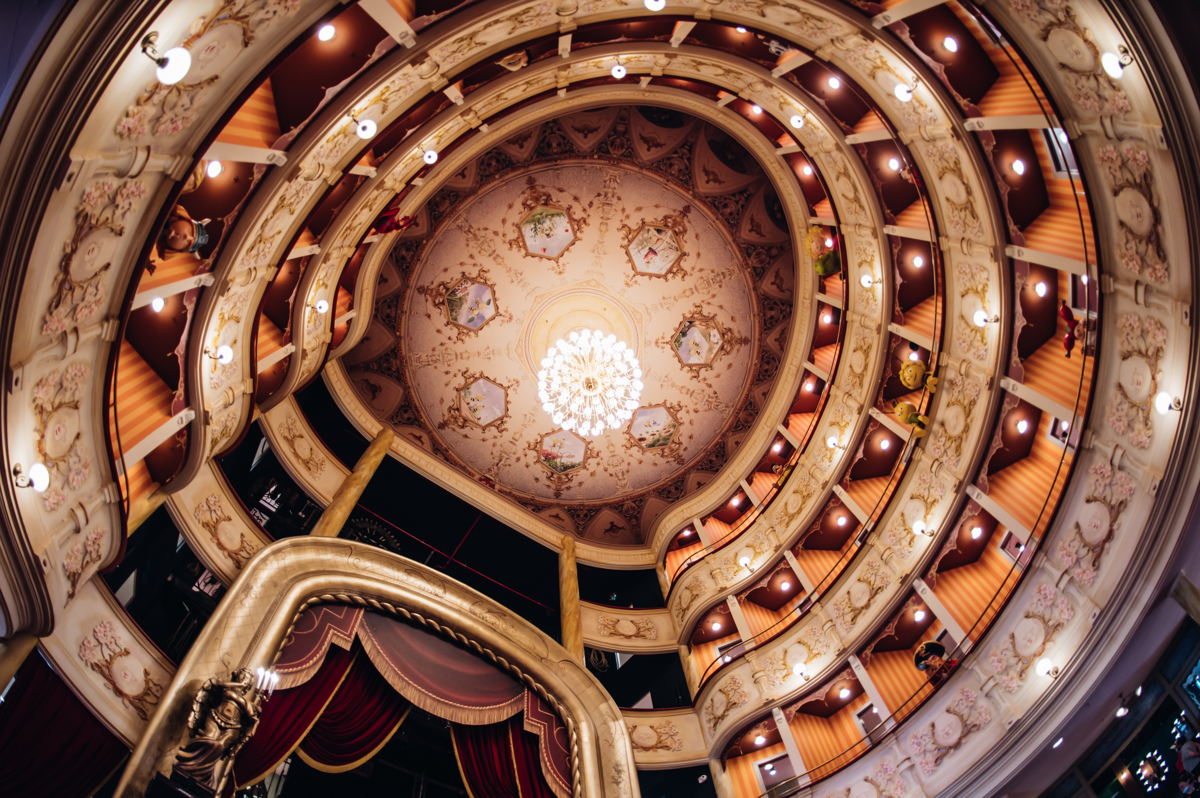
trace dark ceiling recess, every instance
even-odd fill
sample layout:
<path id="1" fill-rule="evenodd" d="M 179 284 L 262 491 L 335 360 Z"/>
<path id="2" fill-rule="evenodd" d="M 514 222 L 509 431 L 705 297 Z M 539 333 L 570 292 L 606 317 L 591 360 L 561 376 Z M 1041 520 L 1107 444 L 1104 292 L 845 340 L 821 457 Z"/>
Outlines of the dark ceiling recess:
<path id="1" fill-rule="evenodd" d="M 851 81 L 815 61 L 811 61 L 786 74 L 786 79 L 802 88 L 823 104 L 848 132 L 866 115 L 870 108 L 855 92 Z M 837 88 L 830 85 L 830 78 L 837 78 L 840 84 Z"/>
<path id="2" fill-rule="evenodd" d="M 907 175 L 907 160 L 905 154 L 893 141 L 882 141 L 870 142 L 857 146 L 869 171 L 875 181 L 885 208 L 894 216 L 899 214 L 919 199 L 920 194 Z M 900 169 L 892 169 L 891 165 L 897 165 Z"/>
<path id="3" fill-rule="evenodd" d="M 746 595 L 747 599 L 771 611 L 777 611 L 803 591 L 798 579 L 790 567 L 782 563 L 775 571 L 758 586 Z"/>
<path id="4" fill-rule="evenodd" d="M 966 509 L 964 516 L 953 537 L 947 541 L 937 561 L 936 573 L 939 573 L 976 562 L 987 547 L 998 524 L 997 520 L 981 509 L 976 503 L 972 502 Z M 976 536 L 975 529 L 980 530 Z"/>
<path id="5" fill-rule="evenodd" d="M 814 716 L 827 718 L 844 708 L 847 704 L 863 692 L 862 686 L 851 670 L 846 670 L 831 680 L 822 692 L 813 694 L 813 698 L 804 702 L 800 707 L 798 711 Z M 850 690 L 848 694 L 843 698 L 840 692 L 844 689 Z"/>
<path id="6" fill-rule="evenodd" d="M 907 311 L 934 295 L 936 287 L 935 280 L 935 268 L 932 249 L 928 242 L 912 239 L 889 236 L 898 278 L 897 299 L 901 311 Z"/>
<path id="7" fill-rule="evenodd" d="M 894 620 L 885 629 L 870 648 L 870 653 L 879 653 L 911 649 L 921 638 L 929 627 L 937 621 L 932 611 L 913 593 L 901 606 L 901 610 Z M 921 620 L 917 620 L 918 613 L 922 613 Z"/>
<path id="8" fill-rule="evenodd" d="M 902 23 L 896 23 L 896 28 L 906 27 L 913 44 L 932 61 L 940 66 L 946 81 L 958 95 L 972 104 L 977 104 L 999 77 L 999 73 L 983 48 L 968 28 L 947 5 L 940 5 L 905 18 Z M 944 46 L 947 35 L 954 38 L 957 49 L 952 52 Z"/>
<path id="9" fill-rule="evenodd" d="M 858 527 L 858 522 L 849 509 L 842 504 L 840 500 L 832 499 L 824 512 L 804 537 L 801 545 L 803 549 L 839 551 Z"/>
<path id="10" fill-rule="evenodd" d="M 996 431 L 993 445 L 994 451 L 988 462 L 987 474 L 990 475 L 1028 456 L 1039 433 L 1038 427 L 1043 412 L 1033 405 L 1023 400 L 1019 400 L 1016 406 L 1004 414 Z"/>
<path id="11" fill-rule="evenodd" d="M 634 608 L 660 608 L 665 606 L 664 596 L 654 569 L 624 570 L 595 567 L 580 563 L 578 569 L 581 600 L 603 605 Z M 696 537 L 693 533 L 691 540 L 695 543 Z"/>
<path id="12" fill-rule="evenodd" d="M 1058 328 L 1059 312 L 1058 271 L 1036 264 L 1016 264 L 1016 272 L 1026 272 L 1024 284 L 1020 286 L 1019 295 L 1020 313 L 1023 323 L 1018 332 L 1018 356 L 1024 360 L 1054 336 Z M 1065 355 L 1065 350 L 1060 348 L 1060 353 Z"/>
<path id="13" fill-rule="evenodd" d="M 640 791 L 643 798 L 716 798 L 716 792 L 707 766 L 702 765 L 693 767 L 667 770 L 649 770 L 637 769 Z"/>
<path id="14" fill-rule="evenodd" d="M 1005 206 L 1013 225 L 1019 230 L 1023 230 L 1049 207 L 1050 201 L 1032 136 L 1041 133 L 1021 130 L 992 131 L 991 157 L 997 179 L 1005 188 Z M 1024 167 L 1023 173 L 1019 174 L 1015 164 L 1019 159 Z M 986 147 L 987 138 L 981 138 Z"/>

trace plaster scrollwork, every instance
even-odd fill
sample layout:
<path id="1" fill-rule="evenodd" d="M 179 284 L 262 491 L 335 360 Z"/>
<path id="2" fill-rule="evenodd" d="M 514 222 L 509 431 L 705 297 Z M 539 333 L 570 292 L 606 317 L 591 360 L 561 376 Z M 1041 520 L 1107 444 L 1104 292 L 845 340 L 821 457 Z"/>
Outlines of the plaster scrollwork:
<path id="1" fill-rule="evenodd" d="M 763 696 L 779 697 L 782 691 L 789 687 L 793 688 L 808 681 L 812 674 L 811 665 L 825 655 L 835 652 L 840 646 L 817 624 L 811 624 L 796 636 L 793 642 L 781 650 L 768 653 L 750 650 L 745 657 L 753 666 L 752 677 Z"/>
<path id="2" fill-rule="evenodd" d="M 77 360 L 50 372 L 35 382 L 31 395 L 39 457 L 51 472 L 50 487 L 40 495 L 46 510 L 52 512 L 60 508 L 70 495 L 77 495 L 93 472 L 93 463 L 85 454 L 80 443 L 83 431 L 80 407 L 85 386 L 90 370 L 86 363 Z"/>
<path id="3" fill-rule="evenodd" d="M 84 190 L 76 207 L 72 234 L 63 246 L 63 253 L 41 329 L 43 335 L 60 335 L 93 319 L 107 302 L 102 280 L 111 267 L 118 239 L 125 233 L 125 220 L 147 193 L 144 183 L 138 180 L 126 181 L 103 179 L 89 184 Z"/>
<path id="4" fill-rule="evenodd" d="M 243 50 L 251 45 L 257 36 L 275 19 L 292 14 L 301 6 L 298 0 L 225 0 L 209 14 L 197 17 L 189 26 L 188 35 L 180 44 L 192 53 L 192 65 L 183 81 L 169 85 L 156 81 L 144 90 L 132 105 L 127 107 L 114 129 L 118 137 L 134 143 L 152 138 L 159 139 L 178 134 L 190 127 L 201 114 L 201 106 L 206 100 L 210 89 L 220 78 L 221 71 Z M 159 44 L 160 52 L 168 48 Z"/>
<path id="5" fill-rule="evenodd" d="M 988 704 L 974 690 L 963 688 L 940 714 L 924 728 L 909 736 L 909 747 L 916 765 L 925 776 L 932 775 L 947 756 L 959 749 L 970 736 L 992 721 L 992 712 Z"/>
<path id="6" fill-rule="evenodd" d="M 821 798 L 905 798 L 910 795 L 910 786 L 904 777 L 902 768 L 893 758 L 882 758 L 870 773 L 851 786 L 823 794 Z"/>
<path id="7" fill-rule="evenodd" d="M 1154 429 L 1152 403 L 1158 388 L 1161 366 L 1165 353 L 1167 337 L 1166 327 L 1158 319 L 1132 314 L 1120 314 L 1116 320 L 1120 361 L 1118 368 L 1116 386 L 1107 409 L 1106 417 L 1113 432 L 1123 437 L 1132 445 L 1140 449 L 1147 449 L 1150 445 Z"/>
<path id="8" fill-rule="evenodd" d="M 721 0 L 721 8 L 728 13 L 761 19 L 775 25 L 786 27 L 790 38 L 808 49 L 816 49 L 826 44 L 833 38 L 844 34 L 850 30 L 850 26 L 834 17 L 816 13 L 814 9 L 803 9 L 785 0 Z"/>
<path id="9" fill-rule="evenodd" d="M 730 715 L 734 711 L 748 702 L 749 696 L 739 676 L 735 675 L 725 680 L 713 693 L 705 704 L 704 709 L 704 716 L 710 733 L 714 732 Z"/>
<path id="10" fill-rule="evenodd" d="M 984 392 L 982 382 L 970 374 L 947 372 L 942 380 L 940 402 L 937 408 L 934 431 L 925 443 L 926 452 L 956 472 L 964 465 L 964 454 L 970 450 L 966 445 L 973 421 L 976 417 L 975 409 Z"/>
<path id="11" fill-rule="evenodd" d="M 635 752 L 679 752 L 683 750 L 683 742 L 679 730 L 671 720 L 664 720 L 656 723 L 636 724 L 626 724 L 632 746 Z"/>
<path id="12" fill-rule="evenodd" d="M 1152 164 L 1148 150 L 1140 142 L 1125 142 L 1120 144 L 1104 144 L 1097 149 L 1097 156 L 1109 176 L 1119 226 L 1117 246 L 1118 263 L 1128 271 L 1157 283 L 1165 283 L 1170 275 L 1159 206 L 1155 194 Z"/>
<path id="13" fill-rule="evenodd" d="M 913 145 L 928 162 L 937 191 L 932 193 L 940 205 L 939 221 L 943 226 L 944 233 L 954 237 L 978 241 L 990 239 L 985 231 L 976 202 L 977 194 L 972 187 L 963 164 L 964 157 L 956 141 L 942 140 Z"/>
<path id="14" fill-rule="evenodd" d="M 1075 616 L 1076 608 L 1067 596 L 1050 584 L 1042 584 L 1036 588 L 1033 599 L 1016 625 L 1002 644 L 992 650 L 987 660 L 989 668 L 994 675 L 999 686 L 1008 693 L 1017 692 L 1033 663 L 1042 656 L 1057 634 Z"/>
<path id="15" fill-rule="evenodd" d="M 254 542 L 247 539 L 244 533 L 233 521 L 220 497 L 214 493 L 203 498 L 192 510 L 193 517 L 208 534 L 215 545 L 232 563 L 235 570 L 240 570 L 258 549 Z"/>
<path id="16" fill-rule="evenodd" d="M 871 605 L 874 599 L 893 583 L 895 576 L 883 561 L 878 553 L 872 553 L 855 572 L 853 580 L 827 605 L 830 616 L 841 633 L 848 634 L 853 630 L 857 622 Z"/>
<path id="17" fill-rule="evenodd" d="M 93 566 L 97 565 L 103 558 L 103 542 L 106 530 L 101 527 L 95 527 L 85 535 L 80 535 L 65 551 L 61 565 L 68 587 L 66 598 L 68 602 L 73 598 L 85 573 Z"/>
<path id="18" fill-rule="evenodd" d="M 955 273 L 959 287 L 959 312 L 955 318 L 954 333 L 954 346 L 963 354 L 980 363 L 987 359 L 988 351 L 988 334 L 986 326 L 980 326 L 974 323 L 974 314 L 981 309 L 987 314 L 989 307 L 989 297 L 990 271 L 985 265 L 971 260 L 958 260 L 955 264 Z"/>
<path id="19" fill-rule="evenodd" d="M 1088 471 L 1089 481 L 1082 509 L 1077 514 L 1069 535 L 1060 540 L 1054 551 L 1054 556 L 1063 566 L 1067 574 L 1081 586 L 1088 587 L 1094 583 L 1102 559 L 1115 534 L 1127 503 L 1136 490 L 1134 479 L 1128 474 L 1106 462 L 1092 464 Z"/>
<path id="20" fill-rule="evenodd" d="M 295 417 L 287 415 L 279 426 L 279 435 L 296 461 L 315 477 L 320 476 L 325 470 L 327 463 L 325 457 L 321 455 L 313 445 Z"/>
<path id="21" fill-rule="evenodd" d="M 102 621 L 94 626 L 79 642 L 77 653 L 80 660 L 92 671 L 100 676 L 115 695 L 143 721 L 148 720 L 153 709 L 158 703 L 165 686 L 154 679 L 149 669 L 132 654 L 128 644 L 111 621 Z"/>
<path id="22" fill-rule="evenodd" d="M 672 592 L 672 613 L 677 623 L 681 625 L 688 613 L 698 600 L 709 593 L 710 587 L 701 575 L 697 573 L 689 580 L 679 586 L 678 590 Z"/>
<path id="23" fill-rule="evenodd" d="M 633 618 L 604 615 L 599 617 L 597 624 L 599 633 L 603 636 L 617 639 L 630 640 L 656 640 L 660 637 L 657 625 L 649 618 Z"/>

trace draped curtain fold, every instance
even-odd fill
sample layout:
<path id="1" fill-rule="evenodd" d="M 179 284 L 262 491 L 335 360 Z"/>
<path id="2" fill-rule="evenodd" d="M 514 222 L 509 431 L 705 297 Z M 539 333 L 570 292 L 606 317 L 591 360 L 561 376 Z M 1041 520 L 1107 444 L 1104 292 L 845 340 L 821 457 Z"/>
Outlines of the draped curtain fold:
<path id="1" fill-rule="evenodd" d="M 0 709 L 0 796 L 18 798 L 35 795 L 50 795 L 72 798 L 90 796 L 128 755 L 124 744 L 100 722 L 41 657 L 35 652 L 20 667 Z"/>
<path id="2" fill-rule="evenodd" d="M 537 736 L 525 731 L 521 718 L 513 718 L 506 722 L 480 726 L 473 726 L 451 723 L 453 745 L 461 776 L 471 798 L 560 798 L 550 788 L 542 773 Z"/>

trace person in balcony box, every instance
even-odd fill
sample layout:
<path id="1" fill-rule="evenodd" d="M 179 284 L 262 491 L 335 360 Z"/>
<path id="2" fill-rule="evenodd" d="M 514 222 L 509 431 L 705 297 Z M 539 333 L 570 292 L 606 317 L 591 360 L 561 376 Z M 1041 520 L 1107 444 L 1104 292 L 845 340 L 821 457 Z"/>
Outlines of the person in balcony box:
<path id="1" fill-rule="evenodd" d="M 932 684 L 940 684 L 960 662 L 957 658 L 947 658 L 945 646 L 935 641 L 926 641 L 919 647 L 914 655 L 914 663 L 916 668 L 927 673 Z"/>

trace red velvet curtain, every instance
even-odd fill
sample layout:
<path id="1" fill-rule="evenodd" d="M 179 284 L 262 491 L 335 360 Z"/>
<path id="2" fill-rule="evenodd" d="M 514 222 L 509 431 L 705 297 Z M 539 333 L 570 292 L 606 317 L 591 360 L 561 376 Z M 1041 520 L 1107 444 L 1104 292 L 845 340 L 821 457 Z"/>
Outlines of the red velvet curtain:
<path id="1" fill-rule="evenodd" d="M 299 751 L 303 759 L 313 767 L 328 772 L 341 772 L 355 768 L 369 760 L 387 743 L 403 722 L 412 707 L 378 672 L 360 651 L 338 690 L 301 744 Z"/>
<path id="2" fill-rule="evenodd" d="M 121 741 L 103 725 L 63 682 L 38 653 L 33 653 L 23 663 L 0 709 L 0 796 L 16 798 L 39 795 L 73 798 L 90 796 L 115 770 L 128 753 Z"/>
<path id="3" fill-rule="evenodd" d="M 542 774 L 538 736 L 524 731 L 522 718 L 516 717 L 505 722 L 482 726 L 451 724 L 452 737 L 461 775 L 471 798 L 557 798 Z"/>
<path id="4" fill-rule="evenodd" d="M 301 687 L 278 691 L 264 703 L 260 723 L 253 736 L 237 756 L 234 769 L 234 779 L 239 786 L 246 786 L 260 780 L 274 770 L 299 744 L 322 713 L 342 682 L 355 658 L 351 653 L 333 646 L 328 651 L 319 670 Z"/>

